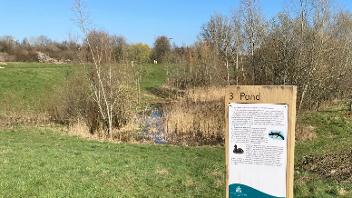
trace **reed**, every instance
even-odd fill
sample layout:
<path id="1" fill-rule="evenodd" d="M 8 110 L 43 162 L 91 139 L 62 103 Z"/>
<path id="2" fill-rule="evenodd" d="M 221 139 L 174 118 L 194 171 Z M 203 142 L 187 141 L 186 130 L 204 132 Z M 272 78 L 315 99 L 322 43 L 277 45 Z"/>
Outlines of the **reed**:
<path id="1" fill-rule="evenodd" d="M 171 143 L 192 145 L 215 144 L 223 144 L 224 140 L 224 98 L 225 88 L 211 87 L 209 88 L 201 88 L 188 90 L 183 98 L 177 101 L 164 106 L 163 110 L 165 129 L 167 136 L 167 140 Z"/>

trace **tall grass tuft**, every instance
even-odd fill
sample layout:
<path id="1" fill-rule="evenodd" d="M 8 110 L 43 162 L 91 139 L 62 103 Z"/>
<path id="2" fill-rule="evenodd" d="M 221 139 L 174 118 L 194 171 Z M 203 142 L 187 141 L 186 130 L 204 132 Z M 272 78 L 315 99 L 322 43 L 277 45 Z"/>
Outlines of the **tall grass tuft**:
<path id="1" fill-rule="evenodd" d="M 188 90 L 182 99 L 164 106 L 163 110 L 165 122 L 165 128 L 168 142 L 178 144 L 198 145 L 209 144 L 223 144 L 224 140 L 224 96 L 225 92 L 224 88 L 210 87 L 212 88 L 201 88 Z"/>

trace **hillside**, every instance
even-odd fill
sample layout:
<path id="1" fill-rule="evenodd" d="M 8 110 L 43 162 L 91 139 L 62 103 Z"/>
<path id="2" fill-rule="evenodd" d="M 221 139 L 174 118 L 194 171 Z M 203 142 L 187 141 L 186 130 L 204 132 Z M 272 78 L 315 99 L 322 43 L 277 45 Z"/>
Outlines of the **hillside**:
<path id="1" fill-rule="evenodd" d="M 61 86 L 65 80 L 69 76 L 72 71 L 73 67 L 72 65 L 60 65 L 36 63 L 9 63 L 2 69 L 0 69 L 0 114 L 11 112 L 42 112 L 45 108 L 48 102 L 48 98 L 54 89 Z"/>

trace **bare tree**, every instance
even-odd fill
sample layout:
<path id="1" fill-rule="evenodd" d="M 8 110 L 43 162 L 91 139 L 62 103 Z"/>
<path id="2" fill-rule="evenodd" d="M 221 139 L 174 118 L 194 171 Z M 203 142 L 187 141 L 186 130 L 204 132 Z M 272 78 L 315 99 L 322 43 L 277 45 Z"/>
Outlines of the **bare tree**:
<path id="1" fill-rule="evenodd" d="M 254 52 L 256 48 L 260 47 L 264 33 L 265 27 L 258 6 L 258 1 L 260 0 L 241 0 L 241 14 L 244 31 L 245 44 L 247 52 L 250 56 L 250 64 L 252 72 L 251 76 L 252 78 L 252 84 L 256 84 L 256 77 L 257 73 L 256 68 L 257 66 L 255 62 L 254 56 Z"/>
<path id="2" fill-rule="evenodd" d="M 238 10 L 236 10 L 233 15 L 233 31 L 234 37 L 235 53 L 236 55 L 231 57 L 235 57 L 235 66 L 234 70 L 236 78 L 236 85 L 239 85 L 239 75 L 240 59 L 240 55 L 243 54 L 243 34 L 242 30 L 243 30 L 241 22 L 241 18 L 240 11 Z M 244 82 L 245 80 L 245 75 L 243 65 L 242 65 L 241 69 L 243 80 Z"/>
<path id="3" fill-rule="evenodd" d="M 113 66 L 115 61 L 113 57 L 113 38 L 106 33 L 92 30 L 89 26 L 88 16 L 85 9 L 80 0 L 75 0 L 73 9 L 76 15 L 77 24 L 84 36 L 84 42 L 86 46 L 91 64 L 84 62 L 81 58 L 81 63 L 85 65 L 89 79 L 91 91 L 94 101 L 98 107 L 100 115 L 107 128 L 107 133 L 111 134 L 113 126 L 114 110 L 119 95 L 117 75 L 113 70 Z"/>
<path id="4" fill-rule="evenodd" d="M 352 34 L 352 14 L 334 9 L 332 0 L 292 0 L 293 6 L 285 12 L 281 12 L 270 21 L 270 25 L 262 18 L 258 6 L 258 0 L 242 0 L 240 10 L 234 14 L 229 28 L 225 16 L 213 16 L 200 32 L 202 40 L 191 48 L 192 58 L 188 65 L 190 74 L 182 84 L 189 83 L 197 86 L 218 85 L 229 84 L 232 73 L 228 71 L 232 64 L 236 84 L 247 84 L 246 76 L 250 79 L 252 84 L 290 84 L 297 85 L 299 89 L 298 105 L 299 109 L 317 109 L 322 102 L 343 97 L 351 97 L 352 53 Z M 238 70 L 242 70 L 242 79 L 238 74 Z M 228 35 L 228 29 L 232 32 Z"/>
<path id="5" fill-rule="evenodd" d="M 231 62 L 234 52 L 235 47 L 234 44 L 234 33 L 232 25 L 230 21 L 225 17 L 218 15 L 212 16 L 210 20 L 207 24 L 203 26 L 201 34 L 202 39 L 207 43 L 208 43 L 216 55 L 218 59 L 219 64 L 224 65 L 226 70 L 226 80 L 227 84 L 230 84 L 230 72 Z"/>

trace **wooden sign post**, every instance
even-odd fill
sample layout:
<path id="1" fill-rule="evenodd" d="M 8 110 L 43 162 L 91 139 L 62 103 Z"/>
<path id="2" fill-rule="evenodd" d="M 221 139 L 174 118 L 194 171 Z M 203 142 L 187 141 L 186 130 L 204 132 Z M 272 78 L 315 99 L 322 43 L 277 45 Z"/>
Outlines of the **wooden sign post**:
<path id="1" fill-rule="evenodd" d="M 294 156 L 296 104 L 296 95 L 297 90 L 295 86 L 229 86 L 226 90 L 225 104 L 226 130 L 225 142 L 226 162 L 226 198 L 242 197 L 251 198 L 271 197 L 280 198 L 282 197 L 293 198 Z"/>

